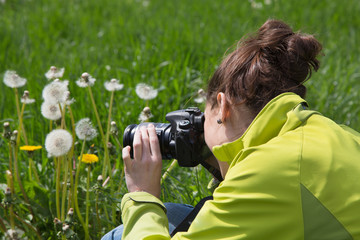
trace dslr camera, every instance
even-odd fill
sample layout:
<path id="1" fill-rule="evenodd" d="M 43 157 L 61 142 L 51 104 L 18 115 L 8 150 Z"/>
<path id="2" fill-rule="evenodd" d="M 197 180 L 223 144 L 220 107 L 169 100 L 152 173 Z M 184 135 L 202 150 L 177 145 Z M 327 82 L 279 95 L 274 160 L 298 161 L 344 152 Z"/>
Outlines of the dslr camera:
<path id="1" fill-rule="evenodd" d="M 177 159 L 179 165 L 183 167 L 193 167 L 203 162 L 212 155 L 210 150 L 205 143 L 204 136 L 204 115 L 197 107 L 191 107 L 186 109 L 174 111 L 167 114 L 166 115 L 165 119 L 171 123 L 152 123 L 155 127 L 156 133 L 158 137 L 162 156 L 163 159 Z M 134 124 L 127 126 L 124 132 L 123 139 L 123 146 L 131 146 L 130 154 L 133 159 L 133 141 L 136 130 L 142 126 L 146 126 L 150 124 L 149 121 L 138 125 Z"/>

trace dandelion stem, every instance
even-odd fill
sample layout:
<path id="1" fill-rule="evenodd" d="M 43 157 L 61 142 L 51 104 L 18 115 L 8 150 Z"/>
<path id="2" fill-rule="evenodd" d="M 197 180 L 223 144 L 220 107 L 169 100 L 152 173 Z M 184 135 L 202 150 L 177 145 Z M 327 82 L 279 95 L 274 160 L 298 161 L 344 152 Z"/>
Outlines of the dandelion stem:
<path id="1" fill-rule="evenodd" d="M 25 191 L 22 184 L 18 168 L 17 154 L 16 147 L 14 146 L 12 146 L 14 161 L 14 165 L 15 175 L 21 191 L 25 201 L 28 205 L 28 209 L 30 213 L 34 218 L 35 220 L 35 216 L 32 210 L 29 200 Z"/>
<path id="2" fill-rule="evenodd" d="M 97 190 L 96 193 L 95 205 L 96 215 L 97 223 L 98 229 L 97 227 L 97 232 L 100 232 L 101 228 L 101 222 L 99 214 L 99 206 L 98 202 L 99 194 L 99 190 Z"/>
<path id="3" fill-rule="evenodd" d="M 13 200 L 14 192 L 15 194 L 14 190 L 14 186 L 12 172 L 10 173 L 12 174 L 7 174 L 7 185 L 10 186 L 11 195 L 11 199 Z M 9 209 L 10 221 L 10 225 L 12 230 L 16 229 L 15 228 L 14 215 L 13 206 L 13 202 L 11 202 Z"/>
<path id="4" fill-rule="evenodd" d="M 64 221 L 65 217 L 65 206 L 66 200 L 67 186 L 68 168 L 69 160 L 68 158 L 64 158 L 65 162 L 64 170 L 65 170 L 63 178 L 63 182 L 62 197 L 61 214 L 61 221 Z"/>
<path id="5" fill-rule="evenodd" d="M 24 103 L 23 103 L 21 111 L 20 110 L 19 96 L 17 88 L 15 88 L 16 105 L 18 117 L 19 121 L 18 134 L 16 142 L 17 142 L 17 146 L 18 146 L 21 133 L 20 129 L 22 132 L 24 139 L 26 145 L 28 145 L 28 143 L 25 130 L 23 125 L 23 121 L 22 121 L 25 105 Z"/>
<path id="6" fill-rule="evenodd" d="M 91 88 L 92 87 L 88 86 L 88 89 L 90 97 L 94 111 L 97 121 L 97 122 L 99 126 L 99 130 L 103 141 L 105 140 L 104 134 L 101 123 L 98 112 L 96 106 L 92 92 Z"/>
<path id="7" fill-rule="evenodd" d="M 19 122 L 18 133 L 16 141 L 17 146 L 19 146 L 20 138 L 21 134 L 23 134 L 24 140 L 26 145 L 28 145 L 28 143 L 26 135 L 25 129 L 23 125 L 23 116 L 25 107 L 25 103 L 23 103 L 22 106 L 20 114 L 18 117 L 19 117 Z"/>
<path id="8" fill-rule="evenodd" d="M 168 168 L 163 175 L 161 180 L 161 184 L 163 183 L 169 174 L 172 169 L 176 166 L 177 162 L 177 161 L 178 160 L 174 159 L 171 164 Z"/>
<path id="9" fill-rule="evenodd" d="M 56 171 L 56 206 L 57 216 L 60 220 L 61 219 L 60 208 L 60 202 L 59 198 L 60 192 L 60 181 L 61 165 L 61 159 L 58 158 L 57 160 Z"/>
<path id="10" fill-rule="evenodd" d="M 89 199 L 90 180 L 91 164 L 88 164 L 87 182 L 86 197 L 86 217 L 85 224 L 88 229 L 89 221 L 89 208 L 90 204 Z"/>
<path id="11" fill-rule="evenodd" d="M 116 91 L 112 91 L 110 100 L 108 117 L 106 133 L 105 139 L 106 147 L 107 150 L 107 144 L 109 141 L 110 126 L 111 120 L 112 108 L 113 104 L 114 92 Z M 104 154 L 104 158 L 105 164 L 103 164 L 103 169 L 102 174 L 105 178 L 106 176 L 106 167 L 108 168 L 109 172 L 109 176 L 111 176 L 111 166 L 108 151 L 105 151 Z"/>
<path id="12" fill-rule="evenodd" d="M 0 216 L 0 230 L 4 233 L 6 233 L 6 227 L 2 218 Z"/>
<path id="13" fill-rule="evenodd" d="M 59 105 L 59 107 L 61 115 L 61 129 L 65 129 L 65 108 L 66 110 L 65 106 L 63 107 L 62 108 L 60 103 L 58 103 Z"/>
<path id="14" fill-rule="evenodd" d="M 97 121 L 99 127 L 99 131 L 102 139 L 105 155 L 105 159 L 108 158 L 108 152 L 106 139 L 104 135 L 104 133 L 99 116 L 96 106 L 95 102 L 90 85 L 88 85 L 88 89 L 90 97 L 94 111 Z M 103 171 L 103 177 L 106 178 L 106 171 L 104 166 L 102 173 Z M 106 166 L 106 163 L 105 164 Z"/>
<path id="15" fill-rule="evenodd" d="M 72 165 L 73 167 L 72 161 L 74 153 L 74 144 L 73 144 L 70 151 L 68 156 L 69 162 L 70 160 L 69 168 L 71 177 L 70 180 L 70 185 L 69 198 L 69 202 L 68 206 L 72 206 L 72 208 L 74 208 L 73 203 L 71 200 L 74 189 L 74 185 L 73 170 Z M 71 122 L 72 130 L 73 143 L 75 142 L 75 135 L 76 137 L 75 128 L 75 123 L 72 111 L 70 105 L 67 106 L 68 108 Z"/>
<path id="16" fill-rule="evenodd" d="M 86 137 L 83 141 L 83 143 L 81 151 L 80 158 L 78 162 L 78 165 L 76 169 L 75 183 L 74 192 L 74 203 L 76 212 L 78 216 L 79 220 L 83 227 L 85 232 L 85 239 L 90 239 L 88 231 L 88 227 L 86 226 L 78 206 L 77 190 L 79 178 L 80 169 L 81 165 L 82 158 L 85 147 Z"/>
<path id="17" fill-rule="evenodd" d="M 30 164 L 29 168 L 29 172 L 32 167 L 32 171 L 33 170 L 36 181 L 40 184 L 40 181 L 39 176 L 37 172 L 36 166 L 35 166 L 34 162 L 30 156 L 29 159 L 29 166 Z"/>

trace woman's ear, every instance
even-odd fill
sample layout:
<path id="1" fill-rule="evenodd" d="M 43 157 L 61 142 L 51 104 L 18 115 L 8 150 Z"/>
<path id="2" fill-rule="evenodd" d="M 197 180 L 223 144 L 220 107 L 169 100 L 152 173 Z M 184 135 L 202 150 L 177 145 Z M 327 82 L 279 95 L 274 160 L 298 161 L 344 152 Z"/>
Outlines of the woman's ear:
<path id="1" fill-rule="evenodd" d="M 219 107 L 219 117 L 223 123 L 224 123 L 229 116 L 229 102 L 226 97 L 226 96 L 223 92 L 219 92 L 217 95 L 217 103 Z"/>

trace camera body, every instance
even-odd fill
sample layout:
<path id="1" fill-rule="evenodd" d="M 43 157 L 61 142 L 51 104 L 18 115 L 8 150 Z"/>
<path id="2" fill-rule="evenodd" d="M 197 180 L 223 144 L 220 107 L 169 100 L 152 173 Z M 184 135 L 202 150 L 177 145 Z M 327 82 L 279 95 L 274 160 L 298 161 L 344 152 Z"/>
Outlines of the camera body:
<path id="1" fill-rule="evenodd" d="M 156 133 L 159 140 L 161 153 L 163 159 L 177 159 L 180 166 L 185 167 L 193 167 L 201 163 L 212 155 L 210 150 L 205 143 L 204 136 L 204 122 L 205 118 L 203 113 L 197 107 L 190 107 L 186 109 L 174 111 L 167 114 L 166 119 L 171 123 L 152 123 L 155 127 Z M 134 134 L 139 127 L 151 124 L 146 122 L 138 125 L 134 124 L 127 126 L 124 132 L 123 139 L 123 146 L 131 145 L 131 157 L 133 157 L 132 149 Z"/>

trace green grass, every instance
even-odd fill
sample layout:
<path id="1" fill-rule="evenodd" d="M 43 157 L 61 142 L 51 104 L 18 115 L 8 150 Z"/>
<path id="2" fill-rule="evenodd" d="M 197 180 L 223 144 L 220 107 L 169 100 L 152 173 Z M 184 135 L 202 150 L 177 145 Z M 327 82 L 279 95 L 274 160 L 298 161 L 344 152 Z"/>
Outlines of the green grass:
<path id="1" fill-rule="evenodd" d="M 324 47 L 320 70 L 306 83 L 308 90 L 307 98 L 312 108 L 333 119 L 337 122 L 346 124 L 359 131 L 360 127 L 360 64 L 360 32 L 358 28 L 360 24 L 360 3 L 356 0 L 341 1 L 309 0 L 297 1 L 273 0 L 270 5 L 263 4 L 262 9 L 254 9 L 249 1 L 221 0 L 184 0 L 180 1 L 162 0 L 105 0 L 101 1 L 91 0 L 86 1 L 74 0 L 69 1 L 29 0 L 9 0 L 0 6 L 0 79 L 7 69 L 15 70 L 22 76 L 28 79 L 27 85 L 19 90 L 29 90 L 31 97 L 36 99 L 36 103 L 26 107 L 24 122 L 30 143 L 42 145 L 49 130 L 49 122 L 40 115 L 41 95 L 43 87 L 48 83 L 44 75 L 51 65 L 65 68 L 64 78 L 70 81 L 69 88 L 76 101 L 72 106 L 76 121 L 87 116 L 96 124 L 95 116 L 90 107 L 86 89 L 77 88 L 75 82 L 83 72 L 88 72 L 97 79 L 93 92 L 104 128 L 108 112 L 106 105 L 111 95 L 103 88 L 103 83 L 113 78 L 119 79 L 125 86 L 124 90 L 116 92 L 112 119 L 117 122 L 120 132 L 129 124 L 138 122 L 137 117 L 145 105 L 144 101 L 138 98 L 135 93 L 136 83 L 145 82 L 161 90 L 157 98 L 148 102 L 154 116 L 151 120 L 157 122 L 165 122 L 165 113 L 189 106 L 199 106 L 189 99 L 200 88 L 204 88 L 208 79 L 221 60 L 225 51 L 244 35 L 256 31 L 267 18 L 282 19 L 291 25 L 293 29 L 315 34 Z M 172 172 L 163 187 L 163 200 L 188 203 L 194 203 L 209 193 L 205 187 L 211 176 L 199 168 L 187 169 L 177 167 Z M 43 150 L 36 155 L 43 166 L 42 179 L 49 182 L 46 187 L 51 193 L 43 193 L 48 197 L 49 205 L 44 211 L 50 215 L 42 227 L 51 227 L 54 213 L 54 192 L 50 191 L 54 185 L 53 179 L 52 159 L 45 156 L 47 151 Z M 12 126 L 16 127 L 17 118 L 13 91 L 0 82 L 0 122 L 11 121 Z M 0 139 L 0 183 L 6 183 L 4 173 L 8 163 L 7 143 Z M 93 172 L 93 183 L 100 172 L 100 164 Z M 126 190 L 124 185 L 119 194 L 111 197 L 119 199 Z M 102 234 L 120 222 L 108 224 Z M 27 162 L 21 162 L 20 167 L 26 171 Z M 101 153 L 100 137 L 95 142 Z M 26 160 L 26 155 L 20 155 L 21 159 Z M 55 237 L 51 233 L 47 233 L 47 237 Z M 120 160 L 119 153 L 115 161 Z M 112 67 L 107 71 L 106 66 Z M 165 169 L 169 162 L 165 162 Z M 26 177 L 27 171 L 22 175 Z"/>

